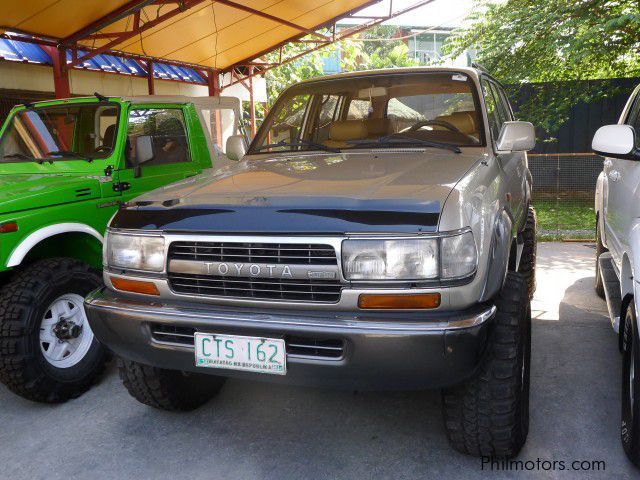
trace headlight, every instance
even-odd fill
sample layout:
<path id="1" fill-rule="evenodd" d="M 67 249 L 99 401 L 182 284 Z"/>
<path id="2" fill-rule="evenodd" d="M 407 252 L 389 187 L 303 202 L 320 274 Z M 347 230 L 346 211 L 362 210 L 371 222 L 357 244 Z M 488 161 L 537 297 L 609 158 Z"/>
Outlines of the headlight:
<path id="1" fill-rule="evenodd" d="M 343 269 L 345 278 L 349 280 L 391 280 L 406 281 L 410 280 L 451 279 L 466 277 L 474 273 L 477 267 L 477 252 L 472 232 L 468 231 L 461 234 L 450 236 L 394 240 L 390 239 L 345 240 L 342 247 Z"/>
<path id="2" fill-rule="evenodd" d="M 165 263 L 164 246 L 164 238 L 159 236 L 127 235 L 122 234 L 110 233 L 107 238 L 106 255 L 106 264 L 111 267 L 159 272 L 163 271 Z"/>
<path id="3" fill-rule="evenodd" d="M 420 280 L 438 278 L 438 251 L 437 238 L 425 238 L 423 239 L 371 240 L 347 240 L 342 243 L 343 266 L 345 277 L 350 280 Z"/>

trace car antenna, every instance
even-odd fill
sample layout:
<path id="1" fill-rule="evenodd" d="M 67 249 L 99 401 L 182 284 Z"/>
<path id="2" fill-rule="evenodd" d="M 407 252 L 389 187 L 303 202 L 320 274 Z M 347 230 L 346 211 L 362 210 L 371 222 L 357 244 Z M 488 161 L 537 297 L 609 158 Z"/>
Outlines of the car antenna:
<path id="1" fill-rule="evenodd" d="M 104 102 L 108 101 L 108 98 L 102 95 L 98 92 L 94 92 L 94 96 L 98 98 L 99 100 Z"/>

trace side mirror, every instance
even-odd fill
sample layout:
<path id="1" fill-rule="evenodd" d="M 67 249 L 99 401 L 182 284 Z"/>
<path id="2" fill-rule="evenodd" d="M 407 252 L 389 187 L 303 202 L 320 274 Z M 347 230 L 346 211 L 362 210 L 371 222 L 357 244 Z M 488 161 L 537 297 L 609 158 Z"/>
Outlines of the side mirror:
<path id="1" fill-rule="evenodd" d="M 246 153 L 246 146 L 244 138 L 242 135 L 233 135 L 228 137 L 226 144 L 226 156 L 231 160 L 238 161 L 242 159 Z"/>
<path id="2" fill-rule="evenodd" d="M 497 150 L 507 152 L 521 152 L 530 150 L 535 147 L 535 129 L 532 123 L 520 121 L 508 121 L 503 124 L 497 143 Z"/>
<path id="3" fill-rule="evenodd" d="M 141 173 L 141 165 L 153 159 L 155 155 L 154 154 L 153 144 L 152 137 L 148 135 L 145 135 L 136 137 L 136 151 L 134 169 L 134 177 L 136 178 L 140 177 Z"/>
<path id="4" fill-rule="evenodd" d="M 597 154 L 607 157 L 635 160 L 640 160 L 640 151 L 636 148 L 635 139 L 635 129 L 629 125 L 617 124 L 615 125 L 607 125 L 599 128 L 596 132 L 592 141 L 592 150 Z"/>

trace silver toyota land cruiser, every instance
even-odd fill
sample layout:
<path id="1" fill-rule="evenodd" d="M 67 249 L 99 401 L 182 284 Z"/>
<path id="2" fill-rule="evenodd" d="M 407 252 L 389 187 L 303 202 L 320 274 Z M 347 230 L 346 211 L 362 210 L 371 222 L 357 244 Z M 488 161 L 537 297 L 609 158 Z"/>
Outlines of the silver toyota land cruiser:
<path id="1" fill-rule="evenodd" d="M 227 377 L 361 389 L 442 388 L 446 429 L 453 448 L 472 455 L 513 456 L 527 439 L 531 321 L 530 301 L 534 288 L 536 218 L 530 203 L 531 179 L 525 151 L 534 147 L 535 136 L 532 124 L 516 121 L 501 84 L 476 68 L 420 68 L 347 73 L 290 86 L 278 99 L 247 151 L 240 137 L 225 137 L 227 157 L 238 160 L 231 168 L 194 177 L 147 194 L 124 206 L 110 223 L 104 249 L 104 287 L 90 295 L 85 304 L 93 333 L 120 357 L 120 376 L 131 395 L 147 405 L 170 410 L 189 410 L 212 398 Z"/>

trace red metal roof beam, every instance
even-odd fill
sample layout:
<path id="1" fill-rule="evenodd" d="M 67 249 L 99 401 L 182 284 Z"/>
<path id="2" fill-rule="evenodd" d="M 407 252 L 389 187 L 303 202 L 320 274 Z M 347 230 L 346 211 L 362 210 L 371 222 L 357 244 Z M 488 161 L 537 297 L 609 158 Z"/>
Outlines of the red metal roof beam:
<path id="1" fill-rule="evenodd" d="M 371 21 L 344 30 L 336 35 L 331 43 L 338 42 L 390 19 L 395 18 L 408 12 L 431 3 L 436 0 L 421 0 L 414 4 L 394 12 L 390 12 L 387 16 L 379 17 Z M 288 63 L 327 46 L 329 43 L 322 43 L 322 44 L 312 47 L 289 58 L 283 59 L 276 65 L 265 67 L 262 71 L 254 73 L 251 76 L 262 74 L 277 67 Z M 222 90 L 233 85 L 240 83 L 244 83 L 250 76 L 246 75 L 243 79 L 239 78 L 234 83 L 233 78 L 229 85 L 222 86 Z M 242 63 L 230 66 L 226 71 L 233 69 L 242 64 L 255 61 L 261 57 L 255 57 L 247 59 Z"/>
<path id="2" fill-rule="evenodd" d="M 134 14 L 146 6 L 152 4 L 156 0 L 132 0 L 119 8 L 95 21 L 61 40 L 60 44 L 69 46 L 74 44 L 81 40 L 86 39 L 91 35 L 100 31 L 101 30 L 118 21 Z"/>
<path id="3" fill-rule="evenodd" d="M 139 11 L 129 13 L 134 16 L 134 24 L 132 30 L 125 32 L 121 32 L 118 37 L 109 42 L 104 45 L 93 50 L 79 58 L 74 62 L 67 65 L 70 67 L 74 67 L 97 55 L 111 51 L 118 45 L 131 38 L 144 32 L 189 9 L 201 3 L 206 0 L 185 0 L 175 8 L 158 16 L 152 20 L 136 25 L 136 20 L 139 19 Z"/>
<path id="4" fill-rule="evenodd" d="M 313 36 L 319 37 L 325 41 L 329 41 L 329 38 L 313 30 L 272 15 L 262 11 L 228 0 L 217 0 L 215 2 L 258 16 L 289 27 Z"/>

